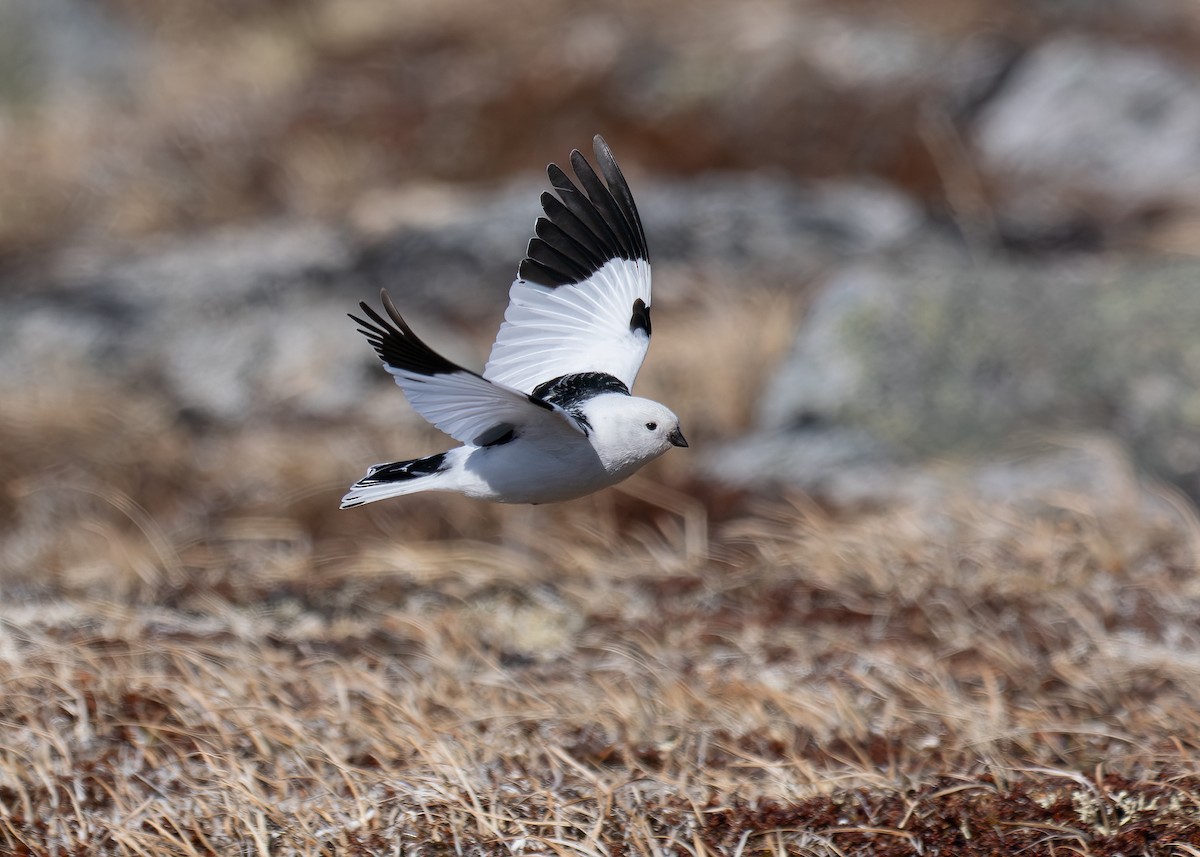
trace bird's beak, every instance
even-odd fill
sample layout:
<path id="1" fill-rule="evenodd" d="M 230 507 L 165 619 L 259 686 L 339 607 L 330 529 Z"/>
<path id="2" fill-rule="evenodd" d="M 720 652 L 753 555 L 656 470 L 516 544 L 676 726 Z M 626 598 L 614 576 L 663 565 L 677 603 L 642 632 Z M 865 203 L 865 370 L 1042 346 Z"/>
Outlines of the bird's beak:
<path id="1" fill-rule="evenodd" d="M 668 434 L 668 439 L 673 446 L 685 448 L 689 446 L 681 431 L 678 427 L 677 427 Z"/>

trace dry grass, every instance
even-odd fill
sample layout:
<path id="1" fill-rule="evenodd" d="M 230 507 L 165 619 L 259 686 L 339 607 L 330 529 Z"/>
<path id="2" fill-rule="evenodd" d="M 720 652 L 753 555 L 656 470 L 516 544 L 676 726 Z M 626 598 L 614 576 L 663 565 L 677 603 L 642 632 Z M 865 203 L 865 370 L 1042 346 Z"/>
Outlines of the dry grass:
<path id="1" fill-rule="evenodd" d="M 374 453 L 396 450 L 396 439 L 332 425 L 248 426 L 235 433 L 199 433 L 175 422 L 160 402 L 130 391 L 62 388 L 10 400 L 0 427 L 3 535 L 0 561 L 0 852 L 16 854 L 989 854 L 1200 854 L 1200 635 L 1195 622 L 1200 602 L 1189 533 L 1091 513 L 1087 501 L 1039 515 L 964 502 L 933 517 L 909 508 L 834 518 L 800 498 L 739 501 L 690 482 L 684 455 L 660 462 L 643 484 L 683 492 L 715 513 L 709 556 L 688 556 L 680 518 L 618 491 L 558 507 L 514 510 L 436 495 L 339 514 L 335 498 Z M 712 285 L 674 303 L 668 276 L 654 354 L 642 389 L 678 404 L 697 448 L 743 423 L 754 392 L 738 385 L 784 344 L 794 306 L 749 288 L 731 302 Z M 713 353 L 728 355 L 711 397 L 689 369 Z M 745 340 L 751 318 L 771 319 Z"/>
<path id="2" fill-rule="evenodd" d="M 1029 853 L 1156 853 L 1170 841 L 1200 846 L 1200 778 L 1196 774 L 1200 673 L 1196 587 L 1183 544 L 1169 533 L 1131 533 L 1117 546 L 1103 522 L 1068 514 L 1054 520 L 999 520 L 976 508 L 941 523 L 938 533 L 904 512 L 837 523 L 781 502 L 722 526 L 712 560 L 687 566 L 665 537 L 614 517 L 597 502 L 545 513 L 507 543 L 398 542 L 381 532 L 358 534 L 350 556 L 277 520 L 234 521 L 179 558 L 178 572 L 101 580 L 84 570 L 87 598 L 69 592 L 7 602 L 2 615 L 3 742 L 0 748 L 0 840 L 14 853 L 853 853 L 993 853 L 1027 846 Z"/>

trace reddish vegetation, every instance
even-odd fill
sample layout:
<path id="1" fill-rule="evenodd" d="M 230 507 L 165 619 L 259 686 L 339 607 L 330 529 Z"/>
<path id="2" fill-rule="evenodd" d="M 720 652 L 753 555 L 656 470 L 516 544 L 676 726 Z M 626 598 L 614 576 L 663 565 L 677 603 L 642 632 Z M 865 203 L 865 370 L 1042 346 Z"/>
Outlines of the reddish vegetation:
<path id="1" fill-rule="evenodd" d="M 1193 762 L 1198 730 L 1191 576 L 1181 564 L 1189 542 L 1167 531 L 1115 534 L 1120 523 L 961 509 L 959 522 L 934 541 L 925 520 L 903 511 L 835 522 L 778 506 L 727 522 L 712 548 L 722 559 L 687 560 L 618 509 L 609 524 L 597 524 L 595 503 L 556 509 L 525 553 L 459 542 L 395 542 L 363 533 L 348 556 L 329 541 L 260 543 L 252 529 L 234 553 L 260 564 L 234 571 L 216 561 L 233 547 L 209 539 L 181 551 L 187 575 L 140 582 L 114 575 L 78 598 L 86 566 L 65 570 L 36 602 L 7 606 L 0 760 L 0 844 L 12 854 L 226 853 L 268 842 L 303 853 L 371 854 L 402 844 L 413 853 L 551 853 L 562 848 L 622 854 L 1083 854 L 1166 854 L 1173 845 L 1200 847 L 1200 781 Z"/>

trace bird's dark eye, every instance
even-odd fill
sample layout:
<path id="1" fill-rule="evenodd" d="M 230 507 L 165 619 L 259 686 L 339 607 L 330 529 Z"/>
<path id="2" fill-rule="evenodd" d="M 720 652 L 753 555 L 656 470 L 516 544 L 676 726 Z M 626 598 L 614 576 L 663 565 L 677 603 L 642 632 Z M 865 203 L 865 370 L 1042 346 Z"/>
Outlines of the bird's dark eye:
<path id="1" fill-rule="evenodd" d="M 652 431 L 656 430 L 658 426 L 656 422 L 651 421 L 646 423 L 645 426 L 648 430 Z"/>

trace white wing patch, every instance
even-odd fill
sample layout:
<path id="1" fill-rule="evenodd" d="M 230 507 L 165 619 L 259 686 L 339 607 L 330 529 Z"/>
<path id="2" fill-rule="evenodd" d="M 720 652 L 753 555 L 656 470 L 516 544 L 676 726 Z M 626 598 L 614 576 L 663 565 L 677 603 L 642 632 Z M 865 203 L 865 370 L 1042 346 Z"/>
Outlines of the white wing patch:
<path id="1" fill-rule="evenodd" d="M 511 431 L 518 433 L 525 427 L 536 425 L 551 430 L 558 428 L 583 432 L 582 426 L 568 413 L 548 402 L 534 401 L 527 394 L 500 383 L 494 383 L 442 357 L 417 337 L 396 309 L 386 291 L 381 291 L 381 299 L 389 319 L 385 318 L 363 301 L 359 305 L 367 319 L 351 315 L 415 410 L 438 428 L 462 443 L 487 446 Z"/>
<path id="2" fill-rule="evenodd" d="M 385 363 L 385 369 L 393 376 L 414 409 L 436 427 L 462 443 L 482 446 L 504 433 L 503 425 L 518 431 L 534 422 L 560 420 L 582 434 L 582 429 L 565 411 L 532 403 L 526 394 L 494 383 L 466 370 L 449 374 L 423 375 L 394 367 Z"/>
<path id="3" fill-rule="evenodd" d="M 483 376 L 527 393 L 557 377 L 579 373 L 600 373 L 614 376 L 631 388 L 647 351 L 650 334 L 651 275 L 645 235 L 634 199 L 609 147 L 598 135 L 593 141 L 599 174 L 578 150 L 571 151 L 570 163 L 579 185 L 554 163 L 546 169 L 554 193 L 542 193 L 543 216 L 538 218 L 528 248 L 510 292 L 510 302 Z"/>
<path id="4" fill-rule="evenodd" d="M 483 374 L 486 379 L 529 393 L 540 383 L 562 375 L 583 372 L 603 372 L 615 376 L 631 388 L 645 356 L 650 338 L 646 329 L 633 323 L 636 302 L 640 300 L 647 318 L 651 296 L 650 267 L 648 261 L 615 258 L 582 282 L 551 288 L 517 278 L 510 290 L 510 303 Z"/>

